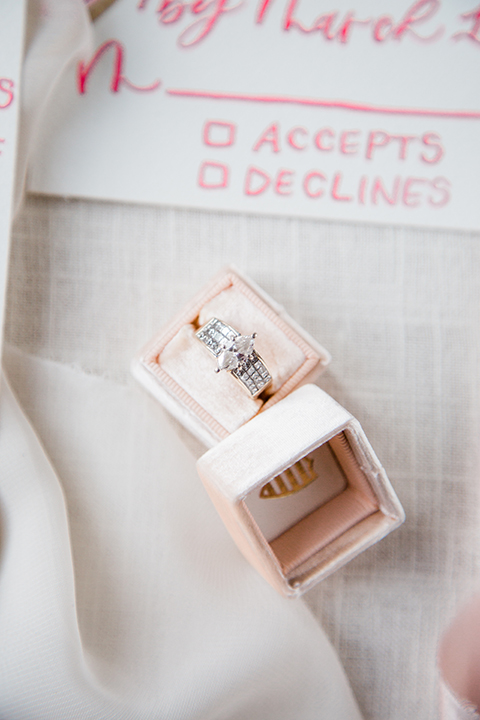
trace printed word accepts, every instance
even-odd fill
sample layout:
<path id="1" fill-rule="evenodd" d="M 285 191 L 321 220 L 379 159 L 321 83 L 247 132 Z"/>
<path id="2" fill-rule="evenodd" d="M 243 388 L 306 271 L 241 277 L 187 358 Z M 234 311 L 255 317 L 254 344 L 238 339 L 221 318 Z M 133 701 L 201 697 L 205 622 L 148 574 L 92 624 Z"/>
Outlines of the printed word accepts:
<path id="1" fill-rule="evenodd" d="M 389 14 L 381 14 L 376 17 L 366 17 L 352 9 L 345 12 L 334 8 L 316 15 L 307 13 L 300 0 L 286 0 L 280 28 L 282 32 L 296 32 L 302 35 L 316 34 L 328 42 L 349 43 L 353 35 L 366 31 L 375 44 L 403 41 L 404 37 L 427 43 L 439 41 L 446 36 L 446 28 L 436 17 L 441 8 L 441 0 L 417 0 L 406 7 L 404 13 L 396 19 Z M 188 48 L 202 41 L 216 28 L 221 18 L 233 11 L 242 11 L 254 6 L 253 22 L 259 26 L 265 23 L 272 5 L 279 4 L 279 0 L 259 0 L 257 5 L 240 0 L 137 0 L 137 10 L 144 11 L 149 7 L 155 20 L 162 26 L 181 26 L 177 41 L 180 48 Z M 458 15 L 460 29 L 450 35 L 454 41 L 465 40 L 480 45 L 480 6 Z"/>
<path id="2" fill-rule="evenodd" d="M 367 133 L 355 129 L 338 131 L 328 127 L 324 127 L 312 133 L 303 126 L 295 126 L 288 130 L 283 141 L 278 123 L 274 122 L 263 132 L 253 146 L 255 152 L 268 148 L 275 153 L 281 152 L 282 147 L 291 148 L 297 151 L 312 149 L 327 153 L 337 152 L 347 156 L 362 156 L 371 161 L 379 150 L 387 148 L 393 151 L 393 158 L 405 160 L 415 152 L 417 157 L 425 163 L 434 164 L 439 162 L 445 153 L 438 134 L 429 132 L 422 135 L 402 134 L 392 134 L 382 130 L 373 130 Z M 210 139 L 210 130 L 215 123 L 206 124 L 204 135 L 205 144 L 216 147 L 215 141 Z"/>

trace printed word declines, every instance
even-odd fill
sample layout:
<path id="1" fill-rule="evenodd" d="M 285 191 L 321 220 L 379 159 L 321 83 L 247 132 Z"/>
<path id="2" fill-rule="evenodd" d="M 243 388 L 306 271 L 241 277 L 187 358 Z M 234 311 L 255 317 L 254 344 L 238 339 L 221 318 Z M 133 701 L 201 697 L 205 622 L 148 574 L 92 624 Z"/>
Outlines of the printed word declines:
<path id="1" fill-rule="evenodd" d="M 409 5 L 403 15 L 396 19 L 388 14 L 371 17 L 358 16 L 354 10 L 343 12 L 334 9 L 308 18 L 308 13 L 302 5 L 302 0 L 286 0 L 280 27 L 281 31 L 297 31 L 303 34 L 317 34 L 327 41 L 347 44 L 355 33 L 361 30 L 368 32 L 373 42 L 380 43 L 403 40 L 406 36 L 429 43 L 437 41 L 445 35 L 445 27 L 436 17 L 441 7 L 441 0 L 419 0 Z M 177 41 L 180 47 L 187 48 L 199 43 L 217 27 L 221 17 L 235 11 L 239 11 L 248 7 L 247 0 L 174 0 L 137 0 L 137 10 L 144 11 L 148 8 L 154 12 L 156 21 L 165 26 L 182 26 Z M 455 41 L 466 40 L 480 45 L 480 6 L 458 16 L 458 30 L 449 36 Z M 259 25 L 266 23 L 271 7 L 285 0 L 258 0 L 254 13 L 253 22 Z"/>
<path id="2" fill-rule="evenodd" d="M 361 205 L 371 204 L 376 206 L 381 202 L 390 206 L 403 205 L 410 208 L 415 208 L 427 205 L 438 208 L 445 206 L 450 198 L 450 184 L 446 178 L 438 177 L 431 179 L 411 176 L 404 178 L 397 176 L 389 183 L 379 176 L 369 177 L 363 175 L 358 178 L 350 177 L 345 179 L 342 173 L 337 172 L 329 176 L 317 169 L 312 169 L 298 180 L 296 171 L 282 168 L 273 176 L 259 167 L 251 166 L 245 171 L 244 192 L 246 196 L 258 196 L 264 193 L 270 188 L 274 194 L 284 197 L 292 195 L 298 188 L 308 198 L 315 200 L 327 197 L 336 202 L 345 203 L 355 202 Z"/>
<path id="3" fill-rule="evenodd" d="M 318 169 L 311 169 L 302 176 L 293 169 L 281 168 L 276 173 L 270 173 L 264 169 L 251 165 L 245 171 L 243 185 L 243 193 L 249 197 L 259 197 L 269 192 L 276 196 L 284 199 L 295 194 L 299 191 L 303 196 L 312 200 L 330 199 L 336 203 L 355 203 L 359 205 L 377 205 L 381 203 L 391 207 L 402 205 L 409 208 L 416 208 L 428 206 L 435 208 L 445 207 L 450 199 L 450 182 L 444 177 L 440 176 L 432 179 L 412 176 L 403 177 L 396 175 L 390 183 L 380 176 L 369 177 L 365 175 L 345 177 L 340 171 L 329 175 Z M 212 161 L 204 161 L 199 168 L 198 184 L 202 189 L 217 190 L 229 188 L 231 180 L 229 165 Z"/>

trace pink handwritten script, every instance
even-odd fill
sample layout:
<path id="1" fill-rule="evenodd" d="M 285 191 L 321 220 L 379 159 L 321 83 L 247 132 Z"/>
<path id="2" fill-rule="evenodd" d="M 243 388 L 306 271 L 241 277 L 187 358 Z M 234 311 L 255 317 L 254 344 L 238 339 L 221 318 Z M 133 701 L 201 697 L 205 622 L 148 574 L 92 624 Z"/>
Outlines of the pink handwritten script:
<path id="1" fill-rule="evenodd" d="M 77 77 L 77 86 L 79 94 L 84 94 L 87 90 L 87 81 L 92 72 L 104 55 L 112 49 L 113 65 L 110 84 L 110 88 L 112 92 L 119 92 L 122 86 L 134 91 L 150 92 L 158 89 L 161 81 L 157 80 L 147 86 L 142 86 L 135 84 L 126 77 L 124 73 L 124 67 L 126 50 L 123 44 L 117 40 L 111 39 L 101 44 L 94 54 L 90 61 L 86 63 L 82 61 L 78 62 Z"/>
<path id="2" fill-rule="evenodd" d="M 12 79 L 1 77 L 0 80 L 0 109 L 4 109 L 10 106 L 14 99 L 14 82 Z"/>
<path id="3" fill-rule="evenodd" d="M 52 133 L 42 144 L 37 165 L 32 167 L 30 186 L 35 191 L 191 207 L 357 221 L 437 226 L 468 229 L 480 227 L 480 207 L 475 199 L 480 177 L 473 149 L 480 141 L 480 94 L 476 82 L 480 41 L 480 0 L 392 0 L 388 4 L 378 0 L 246 0 L 129 0 L 112 4 L 94 25 L 94 50 L 77 65 L 62 87 L 65 125 L 60 128 L 58 107 Z M 0 108 L 11 103 L 15 89 L 6 78 L 0 80 Z"/>
<path id="4" fill-rule="evenodd" d="M 0 110 L 5 109 L 11 106 L 14 100 L 14 92 L 15 84 L 13 80 L 9 78 L 4 77 L 0 77 Z M 6 138 L 2 137 L 0 140 L 0 155 L 2 155 L 2 149 L 6 142 Z"/>
<path id="5" fill-rule="evenodd" d="M 356 32 L 367 32 L 375 43 L 397 42 L 409 38 L 429 43 L 439 41 L 445 34 L 445 26 L 436 20 L 442 0 L 418 0 L 409 6 L 398 19 L 389 14 L 384 14 L 374 17 L 361 17 L 354 10 L 342 11 L 335 9 L 310 18 L 307 11 L 303 11 L 302 0 L 287 0 L 279 29 L 283 31 L 295 31 L 305 34 L 319 34 L 325 41 L 347 44 Z M 194 0 L 190 2 L 183 0 L 138 0 L 137 10 L 143 12 L 149 10 L 158 24 L 166 26 L 183 26 L 176 40 L 180 47 L 188 48 L 205 39 L 215 28 L 223 16 L 239 10 L 246 11 L 249 7 L 245 0 L 231 3 L 227 0 Z M 450 38 L 457 41 L 466 39 L 480 45 L 480 6 L 458 15 L 459 30 L 451 33 Z M 259 0 L 252 17 L 254 24 L 267 24 L 270 7 L 284 0 Z"/>

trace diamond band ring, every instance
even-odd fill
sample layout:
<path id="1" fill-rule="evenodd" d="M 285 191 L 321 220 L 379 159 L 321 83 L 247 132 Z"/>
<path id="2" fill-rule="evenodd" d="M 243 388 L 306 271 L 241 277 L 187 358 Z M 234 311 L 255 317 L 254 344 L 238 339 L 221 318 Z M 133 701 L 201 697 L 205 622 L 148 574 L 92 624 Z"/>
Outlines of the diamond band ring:
<path id="1" fill-rule="evenodd" d="M 230 372 L 249 392 L 252 397 L 257 397 L 270 383 L 272 378 L 264 362 L 254 349 L 255 333 L 249 336 L 242 335 L 230 326 L 217 318 L 213 318 L 196 332 L 196 336 L 217 359 L 217 365 L 216 372 L 223 370 Z"/>

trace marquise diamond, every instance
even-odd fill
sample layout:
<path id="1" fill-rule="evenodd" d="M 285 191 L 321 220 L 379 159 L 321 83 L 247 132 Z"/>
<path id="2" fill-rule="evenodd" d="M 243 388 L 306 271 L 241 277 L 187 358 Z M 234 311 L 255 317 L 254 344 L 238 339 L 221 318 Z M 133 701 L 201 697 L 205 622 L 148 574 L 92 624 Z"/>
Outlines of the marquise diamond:
<path id="1" fill-rule="evenodd" d="M 225 370 L 229 371 L 237 369 L 247 358 L 251 357 L 254 351 L 254 344 L 255 334 L 248 336 L 238 335 L 223 346 L 222 351 L 217 358 L 217 372 L 221 370 Z"/>
<path id="2" fill-rule="evenodd" d="M 243 357 L 248 357 L 252 355 L 254 347 L 254 335 L 248 336 L 239 335 L 234 339 L 233 346 L 234 352 Z"/>
<path id="3" fill-rule="evenodd" d="M 231 350 L 223 350 L 220 354 L 217 359 L 217 371 L 224 370 L 230 371 L 236 369 L 239 365 L 239 359 L 237 355 Z"/>
<path id="4" fill-rule="evenodd" d="M 217 361 L 216 373 L 225 370 L 231 373 L 249 392 L 252 397 L 257 397 L 270 383 L 272 379 L 263 361 L 254 348 L 256 333 L 246 336 L 239 333 L 233 328 L 217 318 L 211 318 L 205 325 L 196 332 L 196 336 L 215 357 Z"/>

